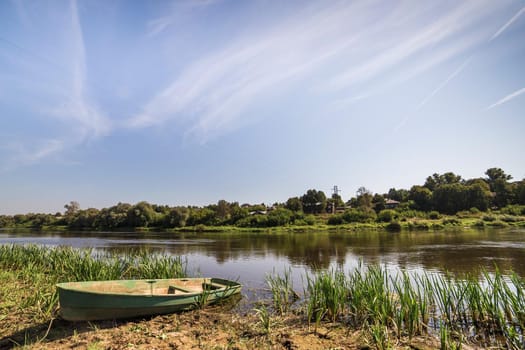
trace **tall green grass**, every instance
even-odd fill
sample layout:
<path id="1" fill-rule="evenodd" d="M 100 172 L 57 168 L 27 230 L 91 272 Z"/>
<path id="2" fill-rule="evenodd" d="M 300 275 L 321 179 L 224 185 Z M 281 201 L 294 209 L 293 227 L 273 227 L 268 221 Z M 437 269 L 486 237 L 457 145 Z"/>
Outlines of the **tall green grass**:
<path id="1" fill-rule="evenodd" d="M 96 252 L 91 249 L 85 249 L 81 250 L 68 247 L 57 247 L 53 248 L 33 245 L 22 246 L 18 245 L 1 245 L 0 250 L 0 263 L 1 267 L 23 272 L 31 273 L 31 271 L 43 271 L 52 279 L 56 281 L 75 281 L 120 279 L 177 278 L 186 276 L 186 264 L 180 257 L 164 256 L 143 251 L 131 254 L 118 255 L 105 252 Z"/>
<path id="2" fill-rule="evenodd" d="M 96 280 L 131 279 L 176 278 L 186 276 L 186 264 L 180 257 L 164 256 L 141 251 L 133 254 L 117 255 L 86 249 L 80 250 L 67 247 L 58 247 L 52 248 L 33 245 L 0 245 L 0 268 L 15 274 L 25 290 L 21 294 L 18 307 L 22 310 L 30 310 L 35 319 L 41 320 L 50 319 L 57 305 L 58 298 L 55 287 L 57 282 Z"/>
<path id="3" fill-rule="evenodd" d="M 266 281 L 272 293 L 272 299 L 274 308 L 282 315 L 290 311 L 292 304 L 299 298 L 298 294 L 294 291 L 293 282 L 291 276 L 291 269 L 289 269 L 284 271 L 282 275 L 277 274 L 274 269 L 273 273 L 266 276 Z"/>
<path id="4" fill-rule="evenodd" d="M 306 276 L 304 311 L 308 323 L 315 322 L 316 326 L 323 320 L 332 322 L 339 321 L 368 332 L 371 341 L 379 348 L 386 348 L 393 337 L 402 338 L 431 333 L 440 337 L 442 342 L 442 348 L 459 348 L 464 341 L 478 342 L 485 346 L 493 346 L 517 349 L 525 349 L 525 280 L 513 272 L 504 275 L 497 269 L 493 272 L 483 271 L 481 280 L 472 275 L 455 278 L 448 274 L 417 274 L 404 271 L 393 274 L 383 267 L 375 265 L 365 267 L 361 266 L 347 274 L 339 270 L 322 271 L 315 274 Z"/>

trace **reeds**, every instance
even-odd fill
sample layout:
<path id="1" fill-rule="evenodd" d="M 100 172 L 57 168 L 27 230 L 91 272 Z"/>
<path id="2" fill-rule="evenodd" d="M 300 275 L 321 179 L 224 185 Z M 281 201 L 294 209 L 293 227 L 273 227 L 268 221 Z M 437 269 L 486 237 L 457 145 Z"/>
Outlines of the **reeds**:
<path id="1" fill-rule="evenodd" d="M 304 313 L 309 324 L 314 322 L 316 326 L 323 320 L 343 322 L 355 328 L 366 330 L 371 341 L 379 348 L 387 348 L 392 337 L 403 338 L 430 333 L 440 337 L 444 349 L 460 348 L 462 342 L 469 341 L 515 349 L 525 348 L 525 280 L 514 273 L 503 274 L 497 269 L 492 274 L 484 270 L 481 280 L 470 275 L 459 278 L 455 278 L 448 274 L 417 274 L 404 271 L 393 274 L 385 268 L 375 265 L 365 267 L 361 266 L 346 275 L 340 270 L 322 271 L 312 275 L 306 275 Z"/>
<path id="2" fill-rule="evenodd" d="M 44 271 L 52 279 L 56 281 L 116 280 L 121 279 L 177 278 L 186 276 L 186 265 L 180 257 L 164 256 L 156 254 L 152 254 L 142 251 L 133 254 L 119 255 L 103 252 L 96 252 L 91 249 L 80 250 L 67 247 L 60 247 L 52 248 L 33 245 L 22 246 L 18 245 L 2 245 L 0 249 L 0 267 L 27 273 L 34 271 Z"/>
<path id="3" fill-rule="evenodd" d="M 171 278 L 186 277 L 186 264 L 181 258 L 147 253 L 143 251 L 135 254 L 121 255 L 115 255 L 108 253 L 97 252 L 91 249 L 80 250 L 66 247 L 57 247 L 53 248 L 33 245 L 0 245 L 0 268 L 15 273 L 22 284 L 23 291 L 19 306 L 21 310 L 30 310 L 36 319 L 43 320 L 51 318 L 57 306 L 58 297 L 54 285 L 59 282 L 70 281 L 130 279 Z"/>
<path id="4" fill-rule="evenodd" d="M 266 276 L 266 281 L 271 290 L 272 296 L 273 306 L 276 311 L 281 315 L 282 315 L 290 311 L 292 304 L 299 298 L 298 294 L 294 291 L 292 278 L 291 277 L 291 268 L 285 270 L 282 275 L 277 274 L 274 269 L 273 273 Z"/>

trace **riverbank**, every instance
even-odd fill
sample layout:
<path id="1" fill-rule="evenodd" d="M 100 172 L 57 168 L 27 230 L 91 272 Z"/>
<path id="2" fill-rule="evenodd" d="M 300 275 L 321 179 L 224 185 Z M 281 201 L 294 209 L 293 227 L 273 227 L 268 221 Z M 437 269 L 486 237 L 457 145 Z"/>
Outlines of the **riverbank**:
<path id="1" fill-rule="evenodd" d="M 157 278 L 184 274 L 181 261 L 168 256 L 130 255 L 93 255 L 93 251 L 13 245 L 0 247 L 0 348 L 27 346 L 38 348 L 85 348 L 89 349 L 122 348 L 174 348 L 299 349 L 412 348 L 421 349 L 436 348 L 451 349 L 467 343 L 498 348 L 519 348 L 523 346 L 523 332 L 525 328 L 524 307 L 525 280 L 511 271 L 505 273 L 482 271 L 483 280 L 470 274 L 457 279 L 447 275 L 402 273 L 394 275 L 385 268 L 376 265 L 360 266 L 351 271 L 325 270 L 306 275 L 301 295 L 296 292 L 290 270 L 268 275 L 266 281 L 270 295 L 269 299 L 241 300 L 190 312 L 136 320 L 68 323 L 57 318 L 59 305 L 55 285 L 58 281 L 95 280 L 126 278 Z"/>
<path id="2" fill-rule="evenodd" d="M 73 322 L 56 319 L 56 307 L 47 312 L 37 303 L 33 303 L 31 295 L 37 286 L 42 287 L 41 275 L 37 277 L 36 282 L 25 280 L 15 273 L 4 271 L 0 274 L 0 316 L 0 349 L 20 348 L 41 349 L 88 349 L 92 350 L 105 349 L 306 349 L 360 349 L 375 348 L 373 340 L 364 333 L 337 322 L 326 322 L 316 327 L 309 325 L 301 314 L 289 313 L 284 316 L 269 316 L 268 324 L 263 322 L 255 311 L 240 312 L 228 305 L 221 305 L 183 313 L 159 316 L 148 318 L 123 321 Z M 440 347 L 439 339 L 427 336 L 394 340 L 391 344 L 391 349 L 436 349 Z M 42 293 L 53 293 L 46 288 Z M 464 349 L 476 348 L 464 346 Z"/>
<path id="3" fill-rule="evenodd" d="M 240 227 L 231 225 L 215 226 L 197 225 L 172 228 L 154 227 L 132 227 L 109 230 L 105 229 L 98 230 L 93 228 L 72 229 L 76 232 L 146 232 L 186 232 L 221 233 L 225 232 L 252 233 L 310 232 L 327 232 L 334 231 L 345 232 L 368 231 L 388 231 L 392 232 L 407 231 L 437 231 L 448 229 L 460 231 L 465 230 L 491 228 L 525 227 L 525 216 L 521 215 L 474 213 L 464 213 L 460 215 L 446 216 L 442 215 L 432 218 L 418 216 L 391 220 L 387 222 L 362 222 L 329 224 L 331 215 L 327 214 L 319 216 L 317 222 L 310 225 L 290 225 L 260 228 L 256 227 Z M 58 225 L 45 225 L 36 227 L 28 225 L 12 225 L 3 227 L 2 230 L 28 230 L 48 232 L 63 232 L 72 230 L 68 226 Z"/>

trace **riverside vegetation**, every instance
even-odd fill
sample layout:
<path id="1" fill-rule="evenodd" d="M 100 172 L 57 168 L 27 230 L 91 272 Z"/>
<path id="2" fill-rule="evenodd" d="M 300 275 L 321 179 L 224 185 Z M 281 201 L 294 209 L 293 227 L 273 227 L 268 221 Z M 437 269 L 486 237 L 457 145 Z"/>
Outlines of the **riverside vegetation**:
<path id="1" fill-rule="evenodd" d="M 485 172 L 486 178 L 465 179 L 451 172 L 429 176 L 423 185 L 412 186 L 409 190 L 392 188 L 385 194 L 374 194 L 362 186 L 358 189 L 356 196 L 345 202 L 336 192 L 329 199 L 322 190 L 309 189 L 303 196 L 290 198 L 284 203 L 251 205 L 221 200 L 216 204 L 201 207 L 189 206 L 172 207 L 141 202 L 134 204 L 119 203 L 112 207 L 100 209 L 93 208 L 81 209 L 78 203 L 73 201 L 65 205 L 66 213 L 0 215 L 0 228 L 17 228 L 88 230 L 123 230 L 128 229 L 151 230 L 187 230 L 198 231 L 265 230 L 269 228 L 307 230 L 370 228 L 394 230 L 407 229 L 440 229 L 447 226 L 468 227 L 502 227 L 513 225 L 525 226 L 525 180 L 511 182 L 512 177 L 499 168 L 490 168 Z"/>
<path id="2" fill-rule="evenodd" d="M 473 344 L 486 347 L 520 349 L 524 347 L 525 313 L 525 280 L 510 271 L 504 275 L 497 270 L 493 273 L 484 272 L 481 280 L 468 275 L 456 279 L 448 275 L 420 274 L 402 272 L 395 274 L 378 265 L 360 266 L 352 271 L 329 270 L 307 275 L 301 292 L 293 286 L 290 270 L 280 274 L 272 273 L 266 277 L 273 298 L 269 301 L 258 301 L 252 310 L 241 316 L 229 311 L 216 311 L 215 316 L 203 311 L 118 323 L 67 323 L 55 319 L 57 304 L 55 282 L 67 280 L 181 277 L 185 275 L 185 263 L 179 258 L 141 253 L 119 255 L 67 248 L 49 248 L 33 246 L 0 245 L 0 348 L 22 345 L 46 348 L 57 348 L 83 345 L 88 348 L 163 348 L 194 345 L 203 348 L 360 348 L 368 346 L 379 349 L 398 348 L 404 347 L 454 349 L 467 348 Z M 178 343 L 182 335 L 187 343 Z"/>

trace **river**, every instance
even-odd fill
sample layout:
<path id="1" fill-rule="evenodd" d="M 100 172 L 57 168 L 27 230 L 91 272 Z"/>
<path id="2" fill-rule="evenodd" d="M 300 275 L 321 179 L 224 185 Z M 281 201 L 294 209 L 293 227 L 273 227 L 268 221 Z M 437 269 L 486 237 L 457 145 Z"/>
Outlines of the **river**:
<path id="1" fill-rule="evenodd" d="M 349 270 L 360 264 L 380 264 L 391 270 L 403 269 L 416 272 L 440 273 L 446 271 L 458 275 L 465 273 L 478 273 L 482 267 L 492 272 L 496 266 L 503 271 L 512 270 L 525 278 L 525 228 L 468 231 L 408 232 L 394 233 L 365 231 L 361 232 L 254 233 L 181 233 L 141 232 L 24 232 L 9 230 L 0 230 L 0 244 L 33 244 L 49 246 L 67 246 L 121 252 L 138 249 L 184 257 L 188 264 L 188 271 L 192 275 L 214 276 L 237 280 L 245 285 L 245 290 L 253 292 L 265 288 L 265 275 L 290 268 L 296 284 L 301 289 L 303 275 L 319 269 L 335 267 Z"/>

